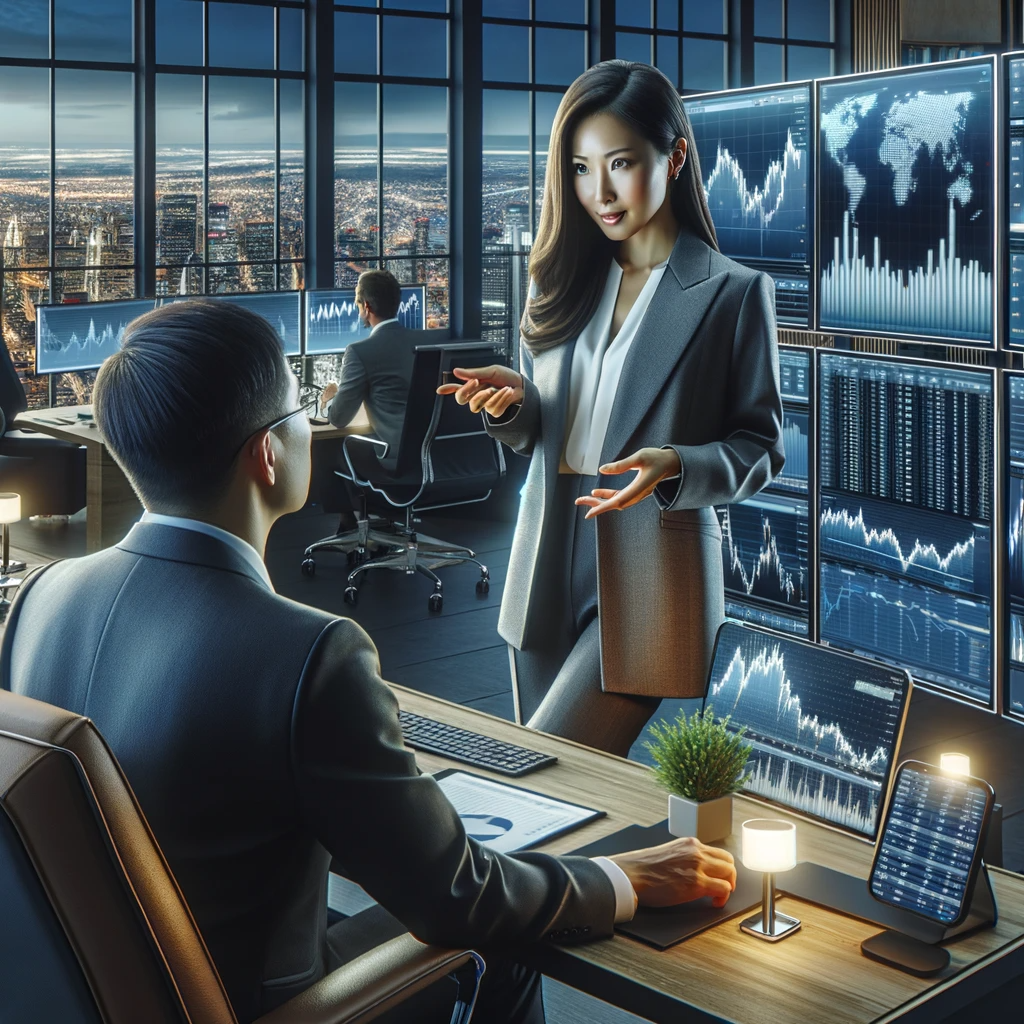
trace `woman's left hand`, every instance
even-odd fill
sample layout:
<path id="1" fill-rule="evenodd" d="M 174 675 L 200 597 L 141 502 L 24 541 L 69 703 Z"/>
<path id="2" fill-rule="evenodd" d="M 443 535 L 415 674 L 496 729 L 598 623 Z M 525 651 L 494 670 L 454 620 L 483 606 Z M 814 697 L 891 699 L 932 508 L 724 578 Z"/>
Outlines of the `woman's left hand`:
<path id="1" fill-rule="evenodd" d="M 643 448 L 627 458 L 601 466 L 598 470 L 604 475 L 614 475 L 634 470 L 638 473 L 627 486 L 619 490 L 604 488 L 593 489 L 590 496 L 579 497 L 575 504 L 590 506 L 585 518 L 589 519 L 606 511 L 626 509 L 648 497 L 663 479 L 680 474 L 682 468 L 678 454 L 673 449 Z"/>

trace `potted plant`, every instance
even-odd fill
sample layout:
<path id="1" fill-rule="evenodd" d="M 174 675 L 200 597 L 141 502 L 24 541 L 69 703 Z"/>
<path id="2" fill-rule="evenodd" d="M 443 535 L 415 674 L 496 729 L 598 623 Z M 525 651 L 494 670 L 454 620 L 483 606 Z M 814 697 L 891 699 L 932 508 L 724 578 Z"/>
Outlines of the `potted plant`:
<path id="1" fill-rule="evenodd" d="M 729 718 L 716 720 L 709 704 L 702 712 L 696 710 L 688 721 L 682 711 L 674 724 L 663 721 L 649 728 L 654 741 L 645 743 L 654 760 L 654 771 L 657 781 L 668 790 L 668 829 L 674 836 L 694 836 L 703 842 L 712 842 L 726 837 L 732 832 L 732 794 L 741 790 L 750 775 L 744 772 L 752 747 L 743 741 L 745 727 L 735 732 L 728 728 Z"/>

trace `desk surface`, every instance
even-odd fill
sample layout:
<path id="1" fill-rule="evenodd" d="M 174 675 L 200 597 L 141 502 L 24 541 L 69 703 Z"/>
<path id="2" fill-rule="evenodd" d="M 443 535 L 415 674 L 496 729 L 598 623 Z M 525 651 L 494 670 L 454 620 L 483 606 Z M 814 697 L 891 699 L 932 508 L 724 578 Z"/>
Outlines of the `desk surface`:
<path id="1" fill-rule="evenodd" d="M 990 868 L 999 910 L 997 926 L 947 944 L 953 961 L 943 974 L 924 980 L 869 960 L 860 953 L 860 942 L 879 928 L 785 896 L 778 905 L 803 920 L 801 931 L 774 946 L 742 935 L 735 917 L 664 952 L 620 935 L 584 946 L 539 946 L 532 963 L 546 974 L 656 1021 L 728 1021 L 740 1024 L 858 1024 L 894 1021 L 937 1021 L 1024 971 L 1024 876 Z M 666 799 L 647 767 L 394 685 L 401 707 L 558 756 L 559 763 L 516 782 L 528 788 L 607 811 L 607 816 L 540 847 L 547 852 L 566 853 L 631 824 L 651 825 L 666 818 Z M 772 808 L 767 814 L 797 822 L 798 858 L 867 878 L 874 850 L 871 844 Z M 734 801 L 734 830 L 745 818 L 766 816 L 765 804 L 738 797 Z M 454 762 L 418 751 L 417 760 L 426 772 L 457 766 Z M 738 838 L 733 835 L 728 846 L 738 858 Z"/>
<path id="2" fill-rule="evenodd" d="M 81 405 L 29 411 L 21 413 L 16 417 L 13 426 L 15 430 L 27 428 L 53 437 L 79 444 L 104 446 L 104 439 L 94 420 L 78 420 L 79 413 L 93 414 L 91 405 Z M 321 440 L 346 436 L 350 434 L 366 434 L 371 431 L 365 408 L 361 407 L 354 420 L 345 428 L 337 428 L 328 424 L 311 426 L 313 440 Z"/>

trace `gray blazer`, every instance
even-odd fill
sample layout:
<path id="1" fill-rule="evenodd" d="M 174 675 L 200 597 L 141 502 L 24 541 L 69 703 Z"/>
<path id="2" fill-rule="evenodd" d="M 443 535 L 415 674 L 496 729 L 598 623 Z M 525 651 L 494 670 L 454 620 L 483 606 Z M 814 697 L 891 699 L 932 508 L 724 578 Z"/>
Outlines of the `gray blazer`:
<path id="1" fill-rule="evenodd" d="M 773 281 L 765 274 L 741 267 L 684 229 L 673 248 L 668 266 L 627 354 L 602 452 L 602 463 L 617 460 L 643 447 L 672 447 L 681 458 L 682 478 L 662 483 L 653 496 L 624 511 L 597 516 L 598 592 L 603 686 L 606 691 L 675 698 L 702 696 L 716 632 L 725 615 L 720 529 L 713 505 L 743 500 L 766 486 L 784 465 Z M 520 454 L 532 456 L 513 543 L 498 628 L 501 636 L 516 649 L 543 649 L 550 623 L 560 621 L 550 603 L 559 592 L 567 556 L 547 529 L 565 433 L 573 343 L 566 343 L 524 360 L 525 396 L 522 405 L 497 421 L 486 417 L 489 432 Z M 631 476 L 602 478 L 602 486 L 622 487 Z"/>

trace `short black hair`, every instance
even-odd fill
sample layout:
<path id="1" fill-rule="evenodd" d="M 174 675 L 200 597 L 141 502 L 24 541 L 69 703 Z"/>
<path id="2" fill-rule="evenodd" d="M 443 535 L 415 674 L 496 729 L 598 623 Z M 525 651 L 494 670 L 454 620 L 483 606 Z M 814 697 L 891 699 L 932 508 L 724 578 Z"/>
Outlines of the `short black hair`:
<path id="1" fill-rule="evenodd" d="M 110 450 L 145 504 L 155 501 L 177 505 L 205 505 L 224 494 L 238 449 L 251 434 L 287 411 L 290 368 L 275 330 L 265 318 L 230 302 L 191 300 L 172 303 L 145 314 L 127 326 L 122 348 L 103 363 L 97 375 L 94 391 L 95 416 Z"/>
<path id="2" fill-rule="evenodd" d="M 380 319 L 391 319 L 397 316 L 401 298 L 401 285 L 390 271 L 378 269 L 364 271 L 358 278 L 357 290 L 362 302 L 367 304 Z"/>

